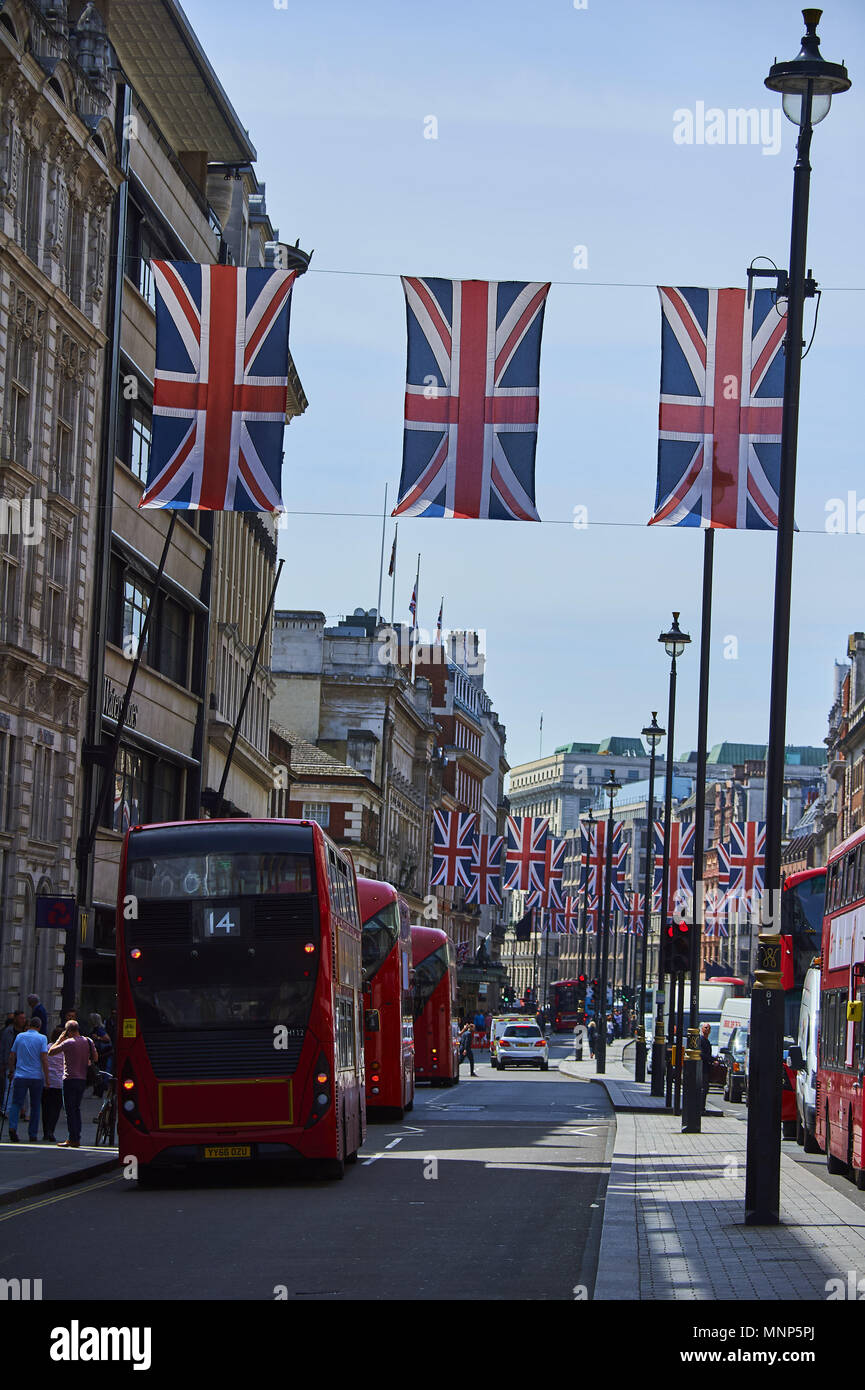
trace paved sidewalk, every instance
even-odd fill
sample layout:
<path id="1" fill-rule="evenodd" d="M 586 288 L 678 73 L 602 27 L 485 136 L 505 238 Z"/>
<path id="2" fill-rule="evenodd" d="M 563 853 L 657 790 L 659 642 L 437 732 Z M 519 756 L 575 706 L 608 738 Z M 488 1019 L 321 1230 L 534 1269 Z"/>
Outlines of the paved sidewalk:
<path id="1" fill-rule="evenodd" d="M 604 1085 L 615 1108 L 617 1130 L 608 1185 L 594 1298 L 604 1300 L 826 1300 L 829 1279 L 840 1279 L 846 1289 L 850 1270 L 858 1280 L 865 1272 L 865 1210 L 781 1150 L 781 1224 L 774 1227 L 750 1227 L 743 1224 L 747 1127 L 739 1117 L 742 1108 L 709 1109 L 698 1135 L 682 1135 L 681 1117 L 649 1106 L 648 1083 L 637 1084 L 621 1063 L 621 1044 L 614 1053 L 608 1052 L 606 1075 L 596 1076 L 594 1063 L 560 1063 L 559 1071 Z"/>
<path id="2" fill-rule="evenodd" d="M 584 1061 L 578 1062 L 565 1058 L 559 1062 L 559 1072 L 585 1080 L 592 1080 L 605 1087 L 614 1108 L 634 1111 L 667 1113 L 664 1097 L 653 1097 L 650 1092 L 650 1079 L 645 1084 L 635 1082 L 632 1068 L 628 1068 L 623 1065 L 622 1059 L 625 1043 L 616 1039 L 607 1049 L 604 1074 L 598 1075 L 596 1071 L 596 1060 L 589 1057 L 588 1051 L 584 1050 Z M 707 1114 L 721 1114 L 722 1110 L 715 1108 L 711 1094 L 707 1107 Z"/>
<path id="3" fill-rule="evenodd" d="M 95 1135 L 95 1120 L 102 1103 L 88 1092 L 82 1103 L 82 1129 L 81 1146 L 78 1150 L 63 1149 L 49 1143 L 30 1144 L 27 1140 L 28 1125 L 19 1121 L 17 1144 L 8 1140 L 8 1120 L 3 1122 L 3 1139 L 0 1145 L 0 1205 L 7 1205 L 35 1195 L 94 1177 L 115 1170 L 118 1163 L 118 1148 L 96 1147 L 92 1142 Z M 57 1141 L 62 1142 L 68 1135 L 64 1114 L 62 1110 L 55 1131 Z"/>

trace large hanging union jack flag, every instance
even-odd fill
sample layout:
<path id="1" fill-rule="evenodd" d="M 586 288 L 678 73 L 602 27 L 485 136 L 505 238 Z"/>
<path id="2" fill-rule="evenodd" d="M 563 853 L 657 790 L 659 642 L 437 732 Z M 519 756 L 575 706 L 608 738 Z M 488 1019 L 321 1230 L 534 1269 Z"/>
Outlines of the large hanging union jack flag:
<path id="1" fill-rule="evenodd" d="M 471 884 L 465 899 L 466 903 L 482 906 L 502 904 L 501 891 L 501 859 L 504 837 L 487 834 L 475 835 L 473 842 L 473 852 L 470 866 Z"/>
<path id="2" fill-rule="evenodd" d="M 745 290 L 659 287 L 662 312 L 662 354 L 657 487 L 654 513 L 649 524 L 741 529 L 777 529 L 784 366 L 781 350 L 786 331 L 786 315 L 778 314 L 773 290 L 758 290 L 747 305 Z"/>
<path id="3" fill-rule="evenodd" d="M 549 820 L 545 817 L 519 817 L 509 816 L 507 820 L 507 836 L 505 866 L 505 880 L 503 885 L 506 890 L 538 891 L 543 890 L 546 859 L 546 848 Z"/>
<path id="4" fill-rule="evenodd" d="M 526 899 L 526 907 L 539 906 L 545 908 L 562 908 L 562 896 L 561 891 L 566 843 L 565 839 L 547 835 L 544 872 L 544 886 L 542 890 L 534 889 Z"/>
<path id="5" fill-rule="evenodd" d="M 579 928 L 579 901 L 577 897 L 567 896 L 563 900 L 562 909 L 554 914 L 555 932 L 565 934 L 578 934 Z"/>
<path id="6" fill-rule="evenodd" d="M 729 840 L 718 844 L 718 860 L 722 878 L 726 885 L 727 900 L 743 900 L 753 904 L 762 895 L 764 884 L 766 821 L 731 822 Z"/>
<path id="7" fill-rule="evenodd" d="M 629 934 L 643 936 L 645 921 L 644 915 L 645 896 L 637 892 L 632 892 L 625 919 L 626 927 Z"/>
<path id="8" fill-rule="evenodd" d="M 671 825 L 668 890 L 668 916 L 683 920 L 687 917 L 693 894 L 693 851 L 695 836 L 695 822 L 687 825 L 674 821 Z M 664 823 L 656 821 L 654 825 L 654 859 L 653 910 L 661 912 L 661 896 L 663 873 Z"/>
<path id="9" fill-rule="evenodd" d="M 499 282 L 402 277 L 407 309 L 408 351 L 403 460 L 398 503 L 393 515 L 539 521 L 534 494 L 535 455 L 538 423 L 539 365 L 544 309 L 549 283 Z"/>
<path id="10" fill-rule="evenodd" d="M 434 838 L 431 886 L 462 886 L 470 890 L 474 835 L 477 821 L 477 813 L 444 812 L 434 809 L 433 816 Z"/>
<path id="11" fill-rule="evenodd" d="M 297 272 L 275 269 L 206 265 L 152 260 L 156 294 L 156 357 L 151 458 L 141 507 L 263 512 L 283 509 L 280 491 L 283 434 L 288 388 L 288 343 L 290 292 Z"/>
<path id="12" fill-rule="evenodd" d="M 584 852 L 581 885 L 585 883 L 587 873 L 589 892 L 603 902 L 604 888 L 606 877 L 606 864 L 607 820 L 592 823 L 590 837 L 585 837 L 583 843 L 586 847 Z M 625 903 L 622 889 L 621 872 L 629 847 L 623 838 L 624 822 L 614 822 L 611 856 L 611 872 L 610 876 L 611 906 L 625 912 Z"/>
<path id="13" fill-rule="evenodd" d="M 729 936 L 729 928 L 727 920 L 726 894 L 716 888 L 706 893 L 704 904 L 704 935 L 708 938 Z"/>
<path id="14" fill-rule="evenodd" d="M 589 892 L 586 901 L 586 932 L 590 935 L 598 935 L 599 923 L 602 908 L 600 900 L 598 896 Z"/>

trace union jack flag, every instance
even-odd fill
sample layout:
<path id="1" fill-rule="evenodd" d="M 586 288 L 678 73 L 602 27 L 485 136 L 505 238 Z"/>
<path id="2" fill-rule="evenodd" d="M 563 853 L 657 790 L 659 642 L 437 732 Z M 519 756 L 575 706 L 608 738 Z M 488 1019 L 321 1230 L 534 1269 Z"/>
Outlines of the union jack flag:
<path id="1" fill-rule="evenodd" d="M 563 900 L 562 910 L 555 913 L 555 932 L 566 934 L 578 934 L 579 928 L 579 899 L 571 896 L 566 896 Z"/>
<path id="2" fill-rule="evenodd" d="M 704 935 L 708 938 L 729 936 L 729 928 L 727 918 L 726 894 L 715 888 L 706 893 L 704 904 Z"/>
<path id="3" fill-rule="evenodd" d="M 455 952 L 458 963 L 463 964 L 467 963 L 470 959 L 471 953 L 471 944 L 466 941 L 459 941 L 455 947 Z"/>
<path id="4" fill-rule="evenodd" d="M 146 487 L 140 507 L 260 512 L 282 510 L 280 487 L 283 433 L 288 389 L 288 342 L 290 293 L 297 272 L 273 269 L 204 265 L 156 260 L 151 262 L 156 290 L 156 349 L 152 444 Z"/>
<path id="5" fill-rule="evenodd" d="M 729 825 L 730 837 L 726 843 L 718 843 L 719 866 L 726 881 L 728 899 L 743 899 L 747 896 L 752 901 L 763 893 L 764 882 L 766 821 L 748 821 L 743 823 L 733 822 Z"/>
<path id="6" fill-rule="evenodd" d="M 748 306 L 744 290 L 659 287 L 662 312 L 662 354 L 657 487 L 654 513 L 649 524 L 742 529 L 777 529 L 784 366 L 781 348 L 786 332 L 786 315 L 778 314 L 772 290 L 756 290 Z"/>
<path id="7" fill-rule="evenodd" d="M 581 883 L 585 883 L 585 877 L 587 873 L 589 891 L 603 902 L 604 888 L 606 880 L 606 853 L 607 821 L 593 822 L 587 850 L 583 857 L 583 870 Z M 610 879 L 611 907 L 617 907 L 624 913 L 625 904 L 622 892 L 620 871 L 628 852 L 628 846 L 622 836 L 624 822 L 614 822 L 611 856 L 611 872 Z"/>
<path id="8" fill-rule="evenodd" d="M 587 934 L 594 935 L 598 934 L 599 921 L 601 913 L 601 902 L 598 896 L 589 892 L 587 896 L 586 911 L 586 930 Z"/>
<path id="9" fill-rule="evenodd" d="M 641 936 L 644 934 L 645 920 L 644 914 L 645 896 L 636 892 L 632 892 L 625 917 L 628 934 Z"/>
<path id="10" fill-rule="evenodd" d="M 488 518 L 539 521 L 534 495 L 535 450 L 537 438 L 540 348 L 545 302 L 550 283 L 498 282 L 402 277 L 407 313 L 408 351 L 403 460 L 398 503 L 393 515 Z"/>
<path id="11" fill-rule="evenodd" d="M 693 850 L 695 835 L 695 822 L 688 825 L 673 821 L 671 825 L 668 890 L 668 919 L 673 916 L 684 919 L 693 896 Z M 664 823 L 656 821 L 654 825 L 654 859 L 653 910 L 662 911 L 661 896 L 663 873 Z"/>
<path id="12" fill-rule="evenodd" d="M 471 886 L 466 895 L 465 903 L 482 905 L 502 905 L 501 891 L 501 857 L 503 845 L 503 836 L 481 834 L 475 836 L 473 842 L 473 851 L 470 869 L 471 877 Z"/>
<path id="13" fill-rule="evenodd" d="M 417 583 L 415 583 L 412 593 L 409 605 L 409 609 L 414 625 L 416 624 L 417 600 Z"/>
<path id="14" fill-rule="evenodd" d="M 562 904 L 561 890 L 566 843 L 564 839 L 548 835 L 546 845 L 544 873 L 544 888 L 532 890 L 526 900 L 526 906 L 539 906 L 543 908 L 561 908 Z"/>
<path id="15" fill-rule="evenodd" d="M 507 821 L 507 838 L 505 864 L 505 880 L 503 886 L 507 891 L 516 889 L 528 892 L 543 889 L 546 858 L 546 848 L 549 820 L 545 817 L 520 817 L 508 816 Z"/>
<path id="16" fill-rule="evenodd" d="M 473 841 L 477 820 L 477 813 L 446 812 L 433 810 L 434 835 L 431 886 L 461 886 L 471 889 L 471 869 L 473 854 Z"/>

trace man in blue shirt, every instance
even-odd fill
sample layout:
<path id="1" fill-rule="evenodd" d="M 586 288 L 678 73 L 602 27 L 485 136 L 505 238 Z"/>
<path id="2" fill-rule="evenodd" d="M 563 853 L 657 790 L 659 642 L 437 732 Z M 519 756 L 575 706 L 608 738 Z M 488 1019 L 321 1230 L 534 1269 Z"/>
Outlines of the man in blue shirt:
<path id="1" fill-rule="evenodd" d="M 18 1142 L 17 1128 L 21 1107 L 28 1093 L 30 1102 L 29 1142 L 38 1142 L 38 1131 L 42 1091 L 49 1078 L 47 1053 L 48 1045 L 47 1039 L 40 1029 L 40 1020 L 38 1016 L 33 1016 L 25 1032 L 19 1033 L 13 1041 L 9 1062 L 9 1076 L 13 1078 L 12 1087 L 12 1101 L 9 1112 L 9 1137 L 12 1142 Z"/>
<path id="2" fill-rule="evenodd" d="M 47 1021 L 47 1011 L 37 995 L 31 994 L 27 999 L 28 1008 L 30 1017 L 37 1017 L 40 1022 L 40 1032 L 47 1036 L 48 1032 Z"/>

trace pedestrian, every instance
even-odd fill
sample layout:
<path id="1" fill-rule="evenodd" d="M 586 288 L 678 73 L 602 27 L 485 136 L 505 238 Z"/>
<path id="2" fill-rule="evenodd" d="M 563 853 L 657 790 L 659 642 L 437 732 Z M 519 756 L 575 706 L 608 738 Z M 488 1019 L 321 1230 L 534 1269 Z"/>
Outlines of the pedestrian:
<path id="1" fill-rule="evenodd" d="M 477 1032 L 483 1033 L 484 1029 L 484 1014 L 478 1009 L 474 1016 L 474 1027 Z"/>
<path id="2" fill-rule="evenodd" d="M 711 1070 L 713 1058 L 710 1037 L 710 1024 L 706 1023 L 702 1025 L 699 1043 L 702 1065 L 701 1113 L 705 1113 L 706 1102 L 710 1081 Z"/>
<path id="3" fill-rule="evenodd" d="M 4 1088 L 4 1099 L 7 1087 L 6 1082 L 9 1057 L 13 1040 L 15 1035 L 15 1014 L 10 1012 L 6 1015 L 3 1027 L 0 1031 L 0 1074 Z M 0 1116 L 5 1117 L 5 1108 L 0 1104 Z"/>
<path id="4" fill-rule="evenodd" d="M 107 1061 L 111 1051 L 111 1040 L 101 1017 L 98 1013 L 90 1013 L 90 1031 L 89 1035 L 97 1049 L 97 1065 L 100 1070 L 107 1070 Z M 103 1095 L 105 1087 L 101 1077 L 99 1077 L 94 1085 L 93 1095 L 99 1099 Z"/>
<path id="5" fill-rule="evenodd" d="M 593 1016 L 589 1021 L 587 1027 L 590 1057 L 594 1058 L 596 1053 L 597 1031 L 597 1023 Z"/>
<path id="6" fill-rule="evenodd" d="M 55 1127 L 62 1108 L 64 1071 L 63 1057 L 59 1053 L 47 1056 L 48 1070 L 48 1080 L 43 1091 L 41 1104 L 42 1114 L 43 1141 L 55 1143 Z M 62 1032 L 60 1025 L 56 1025 L 50 1036 L 49 1045 L 58 1040 Z"/>
<path id="7" fill-rule="evenodd" d="M 465 1059 L 469 1060 L 471 1077 L 475 1077 L 474 1060 L 472 1046 L 474 1027 L 473 1023 L 469 1020 L 465 1024 L 460 1033 L 460 1046 L 459 1063 Z"/>
<path id="8" fill-rule="evenodd" d="M 607 1042 L 609 1046 L 611 1044 L 615 1035 L 615 1026 L 612 1016 L 608 1016 L 606 1023 L 607 1035 Z"/>
<path id="9" fill-rule="evenodd" d="M 19 1142 L 17 1128 L 25 1097 L 29 1097 L 29 1117 L 28 1134 L 31 1143 L 39 1143 L 38 1129 L 42 1091 L 48 1081 L 47 1038 L 40 1032 L 38 1016 L 34 1016 L 25 1031 L 18 1034 L 13 1041 L 9 1057 L 8 1074 L 12 1080 L 12 1101 L 9 1112 L 9 1137 L 12 1142 Z"/>
<path id="10" fill-rule="evenodd" d="M 38 995 L 34 994 L 30 994 L 27 998 L 28 1009 L 31 1017 L 38 1017 L 40 1020 L 40 1030 L 47 1038 L 48 1030 L 48 1020 L 47 1011 L 40 1001 Z"/>
<path id="11" fill-rule="evenodd" d="M 81 1132 L 81 1102 L 87 1083 L 87 1069 L 89 1064 L 96 1064 L 98 1055 L 94 1043 L 81 1035 L 78 1023 L 71 1019 L 65 1026 L 57 1040 L 49 1048 L 49 1055 L 62 1052 L 64 1064 L 63 1101 L 66 1114 L 69 1136 L 60 1147 L 79 1147 Z"/>

